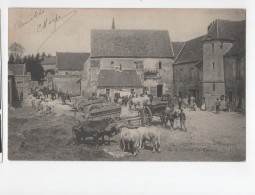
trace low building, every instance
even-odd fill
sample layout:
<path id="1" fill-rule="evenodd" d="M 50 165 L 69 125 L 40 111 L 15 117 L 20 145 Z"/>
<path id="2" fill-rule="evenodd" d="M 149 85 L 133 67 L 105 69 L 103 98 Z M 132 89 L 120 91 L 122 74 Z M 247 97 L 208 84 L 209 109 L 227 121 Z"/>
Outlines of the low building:
<path id="1" fill-rule="evenodd" d="M 12 71 L 8 69 L 8 105 L 12 107 L 20 107 L 21 105 L 21 103 L 19 99 L 19 96 L 16 83 L 15 78 L 15 76 Z"/>
<path id="2" fill-rule="evenodd" d="M 174 54 L 169 35 L 167 30 L 117 30 L 114 29 L 110 30 L 91 30 L 91 83 L 97 85 L 98 80 L 98 76 L 101 70 L 106 69 L 121 71 L 132 70 L 133 73 L 140 76 L 144 88 L 152 94 L 159 97 L 166 91 L 172 91 L 173 83 L 171 75 L 173 74 L 172 70 L 172 66 L 174 59 Z M 148 76 L 147 72 L 154 72 L 154 75 Z M 122 81 L 117 81 L 115 82 L 119 83 Z"/>
<path id="3" fill-rule="evenodd" d="M 49 57 L 45 57 L 43 61 L 41 63 L 42 67 L 43 67 L 45 72 L 47 72 L 49 70 L 56 70 L 56 56 L 51 56 Z"/>
<path id="4" fill-rule="evenodd" d="M 41 62 L 41 64 L 44 70 L 45 76 L 45 80 L 44 85 L 50 87 L 48 88 L 53 88 L 51 87 L 55 85 L 54 84 L 53 81 L 56 70 L 56 56 L 52 56 L 48 57 L 44 57 L 46 58 Z"/>
<path id="5" fill-rule="evenodd" d="M 98 76 L 97 93 L 100 94 L 109 94 L 111 98 L 114 98 L 114 93 L 120 91 L 124 91 L 139 94 L 143 92 L 143 87 L 141 79 L 139 75 L 136 70 L 124 70 L 104 69 L 100 69 Z"/>
<path id="6" fill-rule="evenodd" d="M 81 95 L 82 91 L 82 88 L 80 80 L 82 79 L 82 76 L 85 68 L 83 67 L 89 67 L 90 65 L 90 54 L 88 53 L 74 53 L 66 52 L 68 53 L 61 52 L 57 52 L 56 55 L 56 68 L 55 75 L 51 75 L 53 76 L 53 83 L 52 85 L 56 86 L 58 90 L 61 90 L 65 92 L 68 91 L 70 94 L 75 95 Z"/>
<path id="7" fill-rule="evenodd" d="M 14 75 L 15 79 L 15 84 L 17 88 L 17 89 L 19 96 L 21 91 L 25 94 L 29 93 L 29 87 L 31 79 L 31 76 L 29 72 L 26 72 L 26 68 L 25 64 L 10 64 L 9 63 L 8 68 Z"/>
<path id="8" fill-rule="evenodd" d="M 202 88 L 202 78 L 203 70 L 202 72 L 203 56 L 203 46 L 202 42 L 201 42 L 204 36 L 201 36 L 194 39 L 188 41 L 184 43 L 173 65 L 173 69 L 174 75 L 173 73 L 174 87 L 174 95 L 178 97 L 179 96 L 186 98 L 189 96 L 193 96 L 197 99 L 197 104 L 201 104 L 203 91 Z"/>
<path id="9" fill-rule="evenodd" d="M 240 109 L 245 106 L 245 41 L 246 25 L 246 21 L 235 21 L 221 20 L 217 20 L 210 24 L 208 28 L 208 32 L 202 41 L 203 43 L 203 91 L 205 99 L 207 109 L 213 105 L 216 99 L 216 98 L 225 97 L 228 102 L 232 105 L 234 105 Z"/>

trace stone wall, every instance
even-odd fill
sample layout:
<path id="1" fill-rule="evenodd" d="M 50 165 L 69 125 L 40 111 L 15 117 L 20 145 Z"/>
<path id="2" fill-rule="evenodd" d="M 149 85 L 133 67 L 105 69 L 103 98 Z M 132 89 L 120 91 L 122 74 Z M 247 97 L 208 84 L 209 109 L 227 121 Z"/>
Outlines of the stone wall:
<path id="1" fill-rule="evenodd" d="M 54 84 L 57 86 L 58 90 L 63 90 L 61 91 L 66 92 L 68 89 L 69 94 L 74 95 L 72 96 L 77 96 L 81 95 L 81 84 L 76 82 L 80 80 L 80 77 L 70 76 L 69 77 L 65 76 L 55 76 L 54 80 Z"/>

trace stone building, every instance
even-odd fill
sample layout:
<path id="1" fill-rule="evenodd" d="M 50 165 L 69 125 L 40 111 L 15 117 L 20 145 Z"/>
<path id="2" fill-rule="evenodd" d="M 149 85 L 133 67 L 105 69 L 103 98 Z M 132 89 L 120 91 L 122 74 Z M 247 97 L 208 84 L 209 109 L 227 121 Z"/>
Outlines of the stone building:
<path id="1" fill-rule="evenodd" d="M 26 72 L 26 68 L 25 64 L 10 64 L 9 63 L 8 68 L 12 73 L 13 74 L 15 79 L 14 78 L 13 83 L 14 81 L 16 82 L 11 85 L 16 86 L 18 94 L 19 96 L 22 90 L 23 94 L 27 94 L 31 91 L 29 91 L 30 87 L 31 76 L 29 72 Z"/>
<path id="2" fill-rule="evenodd" d="M 90 54 L 88 53 L 79 53 L 61 52 L 57 52 L 56 55 L 56 69 L 55 74 L 53 77 L 53 85 L 57 87 L 58 90 L 61 90 L 65 92 L 67 91 L 72 95 L 81 95 L 82 91 L 81 81 L 84 69 L 84 67 L 90 66 Z"/>
<path id="3" fill-rule="evenodd" d="M 43 60 L 41 64 L 44 69 L 45 77 L 46 83 L 45 81 L 44 85 L 50 87 L 51 89 L 54 83 L 53 82 L 53 81 L 56 69 L 56 56 L 52 56 L 48 57 L 45 57 L 44 62 Z"/>
<path id="4" fill-rule="evenodd" d="M 202 68 L 203 60 L 203 46 L 202 42 L 201 42 L 204 36 L 201 36 L 194 39 L 188 41 L 184 43 L 178 55 L 177 56 L 173 65 L 173 69 L 174 91 L 174 95 L 178 97 L 179 96 L 186 98 L 189 96 L 193 95 L 196 99 L 198 104 L 201 104 L 202 96 L 203 92 L 202 87 L 202 76 L 203 72 Z"/>
<path id="5" fill-rule="evenodd" d="M 43 67 L 45 72 L 47 72 L 49 70 L 54 70 L 55 72 L 56 68 L 56 56 L 51 56 L 49 57 L 45 57 L 43 61 L 41 63 L 42 67 Z"/>
<path id="6" fill-rule="evenodd" d="M 217 20 L 209 25 L 207 34 L 205 36 L 202 41 L 203 45 L 203 92 L 205 99 L 207 109 L 214 104 L 216 98 L 226 97 L 230 104 L 238 106 L 240 109 L 245 106 L 245 34 L 246 30 L 245 23 L 247 21 L 237 21 Z"/>
<path id="7" fill-rule="evenodd" d="M 173 74 L 172 70 L 172 66 L 174 59 L 174 54 L 168 32 L 164 30 L 117 30 L 113 29 L 109 30 L 91 30 L 91 84 L 98 85 L 98 76 L 101 70 L 108 69 L 113 71 L 120 71 L 124 74 L 129 69 L 134 75 L 138 74 L 141 79 L 144 89 L 153 95 L 159 97 L 167 91 L 172 92 L 173 84 L 171 75 Z M 120 80 L 116 80 L 116 84 L 121 82 Z M 130 90 L 137 86 L 130 86 Z M 115 73 L 119 76 L 119 72 Z"/>

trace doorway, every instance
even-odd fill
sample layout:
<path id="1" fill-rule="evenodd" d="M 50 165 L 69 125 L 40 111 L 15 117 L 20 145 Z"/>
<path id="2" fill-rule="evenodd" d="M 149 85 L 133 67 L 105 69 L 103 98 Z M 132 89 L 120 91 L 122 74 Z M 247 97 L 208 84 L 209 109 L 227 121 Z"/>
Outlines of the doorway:
<path id="1" fill-rule="evenodd" d="M 161 97 L 162 95 L 163 89 L 163 85 L 157 85 L 157 97 Z"/>
<path id="2" fill-rule="evenodd" d="M 197 93 L 196 95 L 196 89 L 189 89 L 189 93 L 190 97 L 192 96 L 196 98 L 197 96 L 196 97 Z"/>

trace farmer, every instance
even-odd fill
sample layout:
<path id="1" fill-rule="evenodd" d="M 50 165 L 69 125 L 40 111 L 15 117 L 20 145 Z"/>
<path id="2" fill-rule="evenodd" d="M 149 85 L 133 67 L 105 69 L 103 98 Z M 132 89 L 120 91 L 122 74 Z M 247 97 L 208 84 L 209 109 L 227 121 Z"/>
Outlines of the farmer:
<path id="1" fill-rule="evenodd" d="M 219 114 L 220 112 L 220 107 L 221 103 L 219 99 L 220 98 L 217 98 L 215 103 L 216 109 L 216 114 Z"/>
<path id="2" fill-rule="evenodd" d="M 20 101 L 23 102 L 23 91 L 21 91 L 20 94 Z"/>
<path id="3" fill-rule="evenodd" d="M 182 103 L 182 99 L 179 95 L 178 101 L 179 109 L 181 109 Z"/>
<path id="4" fill-rule="evenodd" d="M 186 117 L 184 111 L 183 113 L 183 109 L 180 109 L 181 111 L 179 115 L 180 119 L 180 121 L 181 129 L 187 131 L 186 124 L 185 126 L 186 121 Z"/>

